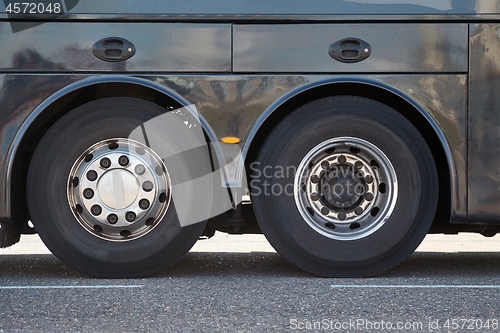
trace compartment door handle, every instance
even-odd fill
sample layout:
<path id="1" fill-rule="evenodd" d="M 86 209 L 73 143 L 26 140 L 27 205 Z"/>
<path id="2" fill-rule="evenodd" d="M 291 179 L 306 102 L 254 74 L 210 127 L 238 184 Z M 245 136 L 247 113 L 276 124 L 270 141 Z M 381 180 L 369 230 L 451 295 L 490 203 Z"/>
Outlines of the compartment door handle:
<path id="1" fill-rule="evenodd" d="M 118 37 L 109 37 L 100 40 L 93 44 L 93 52 L 94 56 L 101 60 L 108 62 L 118 62 L 126 60 L 130 58 L 135 54 L 136 50 L 134 45 L 126 39 Z"/>
<path id="2" fill-rule="evenodd" d="M 363 60 L 369 57 L 371 53 L 371 46 L 366 42 L 360 39 L 350 37 L 338 41 L 330 45 L 328 52 L 331 57 L 338 61 L 346 63 L 355 63 Z"/>

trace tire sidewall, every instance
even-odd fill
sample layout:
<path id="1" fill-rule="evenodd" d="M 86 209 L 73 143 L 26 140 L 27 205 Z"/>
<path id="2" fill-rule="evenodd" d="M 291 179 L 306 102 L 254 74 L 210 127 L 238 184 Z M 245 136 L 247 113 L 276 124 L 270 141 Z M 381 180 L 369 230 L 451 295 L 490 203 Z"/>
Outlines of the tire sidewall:
<path id="1" fill-rule="evenodd" d="M 72 267 L 91 275 L 109 277 L 131 277 L 148 275 L 174 263 L 189 250 L 203 230 L 205 223 L 199 223 L 184 227 L 180 225 L 175 208 L 175 203 L 171 201 L 164 218 L 148 233 L 136 239 L 123 242 L 114 242 L 97 237 L 82 226 L 73 215 L 67 199 L 68 176 L 74 163 L 84 151 L 97 142 L 112 138 L 128 137 L 133 130 L 145 123 L 163 114 L 166 110 L 153 104 L 130 98 L 111 98 L 88 103 L 74 110 L 62 118 L 50 129 L 41 142 L 34 155 L 28 178 L 28 198 L 31 215 L 38 233 L 49 249 L 64 262 Z M 179 148 L 179 134 L 185 140 L 195 140 L 195 137 L 181 127 L 177 126 L 178 132 L 173 135 L 166 133 L 161 138 L 167 150 L 174 152 Z M 175 170 L 189 170 L 182 159 L 168 159 L 179 165 L 172 166 Z M 185 199 L 189 200 L 189 192 L 197 190 L 188 188 Z M 199 167 L 206 164 L 207 160 L 203 156 Z M 182 177 L 189 178 L 189 174 Z"/>
<path id="2" fill-rule="evenodd" d="M 352 240 L 337 240 L 326 237 L 313 230 L 303 219 L 298 210 L 293 196 L 287 195 L 255 196 L 257 189 L 252 187 L 253 198 L 259 223 L 271 243 L 286 257 L 311 271 L 317 270 L 321 267 L 335 267 L 340 273 L 342 268 L 357 268 L 368 270 L 371 266 L 378 267 L 391 264 L 401 254 L 407 255 L 415 249 L 426 234 L 431 222 L 436 201 L 435 180 L 427 175 L 436 175 L 435 166 L 427 159 L 430 153 L 423 140 L 409 123 L 408 121 L 394 111 L 380 104 L 366 99 L 329 98 L 312 103 L 301 108 L 284 120 L 271 135 L 259 154 L 259 161 L 262 167 L 269 165 L 294 166 L 296 170 L 303 157 L 314 147 L 322 142 L 335 137 L 349 136 L 363 139 L 373 144 L 383 151 L 394 166 L 398 181 L 398 196 L 394 210 L 386 222 L 375 232 L 363 238 Z M 267 179 L 273 185 L 283 188 L 294 181 L 294 175 L 286 174 L 286 177 Z M 261 172 L 260 183 L 266 180 Z"/>

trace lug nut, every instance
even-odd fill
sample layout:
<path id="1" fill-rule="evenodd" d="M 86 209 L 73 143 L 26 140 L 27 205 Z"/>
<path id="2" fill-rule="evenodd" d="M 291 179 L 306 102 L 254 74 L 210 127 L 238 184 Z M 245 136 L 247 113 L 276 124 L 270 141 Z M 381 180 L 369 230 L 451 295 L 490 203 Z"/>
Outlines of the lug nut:
<path id="1" fill-rule="evenodd" d="M 93 154 L 87 154 L 84 159 L 84 160 L 86 163 L 90 162 L 93 158 Z"/>
<path id="2" fill-rule="evenodd" d="M 366 193 L 365 196 L 364 196 L 367 201 L 369 201 L 373 200 L 374 197 L 372 193 Z"/>
<path id="3" fill-rule="evenodd" d="M 153 190 L 154 186 L 152 182 L 150 181 L 145 181 L 142 186 L 142 189 L 146 192 L 151 192 L 149 191 Z"/>
<path id="4" fill-rule="evenodd" d="M 83 191 L 83 195 L 85 199 L 92 199 L 94 195 L 94 191 L 90 188 L 88 188 Z"/>
<path id="5" fill-rule="evenodd" d="M 102 212 L 102 208 L 98 205 L 93 205 L 91 208 L 91 213 L 95 216 L 99 216 Z"/>
<path id="6" fill-rule="evenodd" d="M 107 220 L 109 223 L 114 225 L 115 224 L 118 222 L 118 218 L 117 215 L 113 214 L 111 214 L 107 216 Z"/>
<path id="7" fill-rule="evenodd" d="M 326 184 L 322 187 L 321 194 L 325 196 L 329 196 L 330 198 L 330 187 Z"/>
<path id="8" fill-rule="evenodd" d="M 317 201 L 320 197 L 319 193 L 315 192 L 311 194 L 311 198 L 313 201 Z"/>
<path id="9" fill-rule="evenodd" d="M 86 176 L 89 181 L 95 181 L 97 179 L 98 175 L 96 171 L 92 170 L 91 170 L 87 172 Z"/>
<path id="10" fill-rule="evenodd" d="M 135 166 L 134 171 L 137 175 L 143 175 L 145 173 L 146 169 L 142 164 L 139 164 Z"/>
<path id="11" fill-rule="evenodd" d="M 361 215 L 363 213 L 363 209 L 361 207 L 357 207 L 354 212 L 355 212 L 356 215 Z"/>
<path id="12" fill-rule="evenodd" d="M 119 146 L 117 142 L 113 142 L 109 144 L 108 147 L 110 150 L 114 150 L 118 148 Z"/>
<path id="13" fill-rule="evenodd" d="M 311 182 L 314 183 L 318 183 L 320 179 L 321 178 L 317 175 L 313 175 L 311 178 Z"/>
<path id="14" fill-rule="evenodd" d="M 146 199 L 141 199 L 139 202 L 139 207 L 144 210 L 148 209 L 150 205 L 150 202 Z"/>
<path id="15" fill-rule="evenodd" d="M 355 186 L 355 191 L 354 189 L 355 195 L 359 196 L 364 194 L 366 191 L 365 187 L 363 185 L 359 184 Z"/>
<path id="16" fill-rule="evenodd" d="M 342 155 L 338 157 L 338 163 L 341 164 L 345 164 L 346 162 L 346 157 Z"/>
<path id="17" fill-rule="evenodd" d="M 342 221 L 344 221 L 346 218 L 346 214 L 344 212 L 340 212 L 338 215 L 338 219 Z"/>
<path id="18" fill-rule="evenodd" d="M 121 157 L 120 155 L 118 162 L 120 165 L 121 166 L 125 167 L 126 166 L 129 164 L 129 158 L 127 156 L 123 155 Z"/>
<path id="19" fill-rule="evenodd" d="M 126 220 L 129 222 L 133 222 L 136 218 L 136 214 L 133 212 L 127 212 L 125 216 Z"/>
<path id="20" fill-rule="evenodd" d="M 368 177 L 367 175 L 364 179 L 367 184 L 369 184 L 373 182 L 373 177 L 368 175 Z"/>
<path id="21" fill-rule="evenodd" d="M 101 167 L 106 169 L 110 167 L 111 165 L 111 160 L 110 162 L 109 158 L 103 158 L 102 160 L 101 158 L 100 165 Z"/>
<path id="22" fill-rule="evenodd" d="M 324 215 L 328 215 L 330 211 L 328 208 L 324 207 L 321 208 L 321 213 Z"/>

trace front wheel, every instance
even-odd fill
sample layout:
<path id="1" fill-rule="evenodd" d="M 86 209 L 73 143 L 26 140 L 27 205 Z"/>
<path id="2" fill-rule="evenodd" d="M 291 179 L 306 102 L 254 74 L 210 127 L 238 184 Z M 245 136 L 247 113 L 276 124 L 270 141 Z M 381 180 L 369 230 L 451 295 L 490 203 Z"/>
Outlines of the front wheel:
<path id="1" fill-rule="evenodd" d="M 381 273 L 398 264 L 412 253 L 424 238 L 433 220 L 438 198 L 437 173 L 431 152 L 424 139 L 413 125 L 393 109 L 372 100 L 356 97 L 345 96 L 325 98 L 304 105 L 287 116 L 271 133 L 260 151 L 250 184 L 255 212 L 262 230 L 275 249 L 294 264 L 314 274 L 329 277 L 362 277 Z"/>
<path id="2" fill-rule="evenodd" d="M 38 233 L 45 244 L 60 260 L 83 273 L 97 277 L 112 278 L 142 277 L 159 271 L 175 263 L 192 247 L 204 229 L 205 221 L 183 227 L 179 221 L 179 213 L 186 215 L 182 210 L 208 211 L 210 205 L 209 197 L 198 195 L 199 189 L 187 181 L 186 186 L 180 187 L 175 184 L 198 177 L 189 173 L 211 165 L 207 150 L 193 149 L 198 154 L 187 159 L 182 147 L 203 147 L 203 143 L 181 119 L 169 117 L 169 122 L 164 124 L 159 119 L 168 111 L 156 105 L 132 98 L 109 98 L 88 103 L 70 112 L 55 123 L 45 135 L 35 152 L 29 170 L 27 190 L 30 215 Z M 173 194 L 182 198 L 183 202 L 174 202 Z M 203 188 L 210 189 L 210 184 L 204 184 Z"/>

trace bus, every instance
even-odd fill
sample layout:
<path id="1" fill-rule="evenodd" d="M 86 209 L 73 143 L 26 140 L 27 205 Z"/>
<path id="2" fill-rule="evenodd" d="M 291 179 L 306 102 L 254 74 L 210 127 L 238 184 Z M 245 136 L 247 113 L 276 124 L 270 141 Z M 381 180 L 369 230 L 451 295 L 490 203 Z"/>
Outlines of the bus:
<path id="1" fill-rule="evenodd" d="M 296 0 L 243 1 L 235 0 L 193 1 L 125 0 L 41 0 L 26 3 L 5 0 L 0 15 L 0 149 L 0 246 L 7 247 L 19 241 L 21 235 L 37 233 L 51 252 L 65 264 L 85 274 L 102 278 L 131 278 L 147 276 L 175 264 L 198 240 L 212 237 L 216 231 L 234 234 L 263 233 L 279 254 L 303 270 L 322 277 L 365 277 L 383 273 L 408 258 L 428 233 L 456 234 L 471 231 L 491 238 L 500 230 L 500 0 L 321 0 L 311 2 Z"/>

